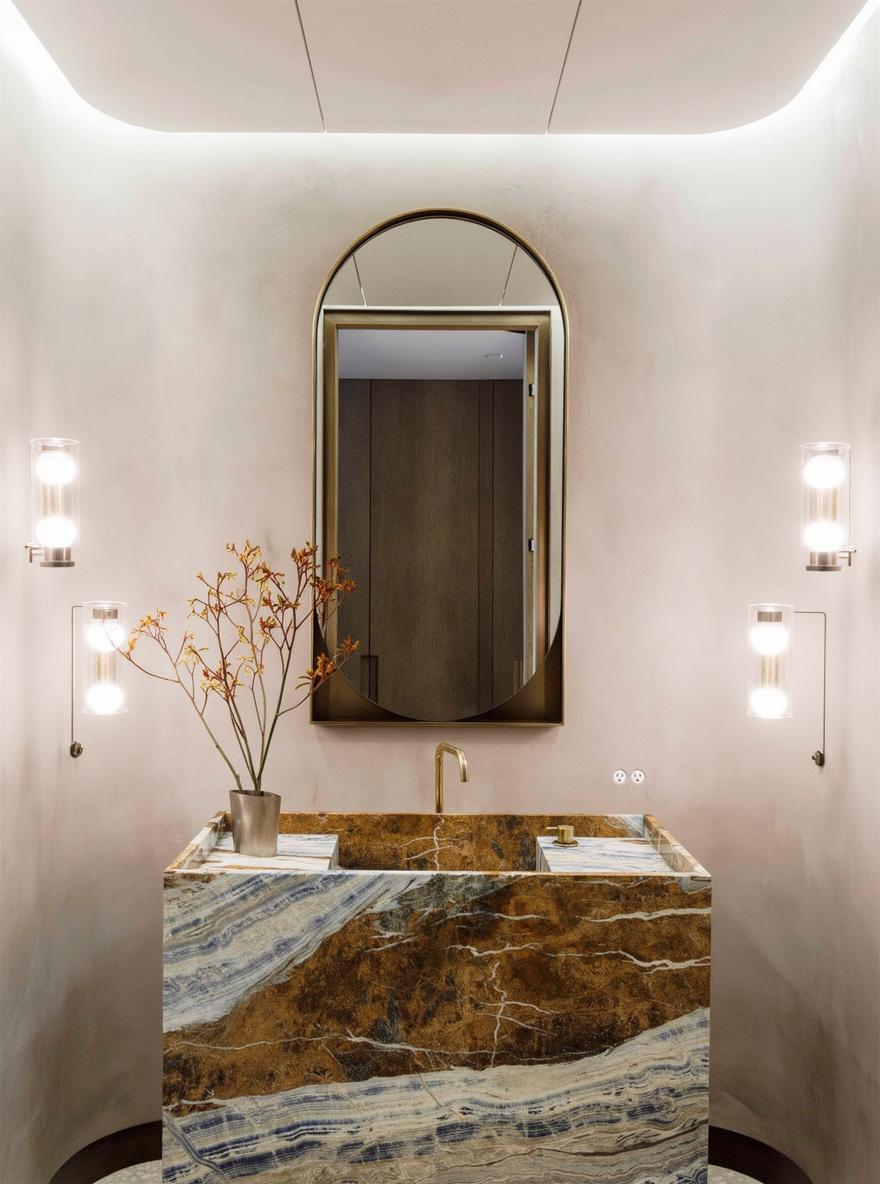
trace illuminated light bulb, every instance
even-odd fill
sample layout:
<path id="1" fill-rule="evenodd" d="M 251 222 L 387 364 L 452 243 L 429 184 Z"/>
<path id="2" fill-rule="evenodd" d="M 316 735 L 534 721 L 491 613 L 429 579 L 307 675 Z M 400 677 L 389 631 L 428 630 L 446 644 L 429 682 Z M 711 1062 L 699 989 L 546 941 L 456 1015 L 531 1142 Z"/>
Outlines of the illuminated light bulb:
<path id="1" fill-rule="evenodd" d="M 35 463 L 35 475 L 40 482 L 51 485 L 66 485 L 73 481 L 76 475 L 76 465 L 72 456 L 67 452 L 57 449 L 45 449 L 38 454 Z"/>
<path id="2" fill-rule="evenodd" d="M 810 523 L 805 527 L 803 536 L 805 545 L 809 551 L 820 553 L 830 553 L 838 551 L 843 545 L 845 534 L 843 525 L 835 520 L 821 519 Z"/>
<path id="3" fill-rule="evenodd" d="M 836 453 L 818 453 L 810 458 L 804 467 L 803 476 L 806 483 L 811 489 L 824 490 L 838 488 L 846 478 L 846 466 L 842 457 Z"/>
<path id="4" fill-rule="evenodd" d="M 70 518 L 58 515 L 51 515 L 38 520 L 34 529 L 36 543 L 43 547 L 54 548 L 68 548 L 75 542 L 77 534 L 76 523 Z"/>
<path id="5" fill-rule="evenodd" d="M 85 702 L 88 710 L 94 714 L 105 715 L 113 714 L 119 711 L 124 702 L 124 691 L 118 684 L 111 682 L 98 682 L 91 685 L 86 692 Z"/>
<path id="6" fill-rule="evenodd" d="M 786 714 L 788 707 L 788 696 L 780 687 L 762 686 L 755 689 L 751 694 L 749 702 L 753 714 L 762 718 L 773 719 L 782 717 Z"/>
<path id="7" fill-rule="evenodd" d="M 125 632 L 124 628 L 117 620 L 109 619 L 99 619 L 91 622 L 88 626 L 86 634 L 87 646 L 96 653 L 111 653 L 118 649 L 124 640 Z"/>
<path id="8" fill-rule="evenodd" d="M 782 624 L 778 622 L 760 622 L 752 627 L 750 634 L 750 644 L 755 651 L 764 656 L 776 656 L 782 654 L 788 648 L 790 640 L 788 629 Z"/>

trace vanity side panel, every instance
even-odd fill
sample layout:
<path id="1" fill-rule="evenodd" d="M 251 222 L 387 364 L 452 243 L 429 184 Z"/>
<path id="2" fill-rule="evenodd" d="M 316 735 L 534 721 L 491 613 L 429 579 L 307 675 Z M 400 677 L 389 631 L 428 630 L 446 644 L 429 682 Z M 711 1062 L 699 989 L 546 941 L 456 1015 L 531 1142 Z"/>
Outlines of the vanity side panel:
<path id="1" fill-rule="evenodd" d="M 166 876 L 164 1180 L 178 1184 L 227 1177 L 275 1184 L 295 1178 L 325 1184 L 403 1184 L 417 1179 L 460 1184 L 531 1180 L 618 1184 L 649 1178 L 657 1184 L 704 1184 L 707 1178 L 710 883 L 707 877 L 449 874 L 354 872 L 205 875 L 183 871 Z"/>
<path id="2" fill-rule="evenodd" d="M 645 837 L 649 840 L 671 869 L 677 872 L 708 878 L 709 873 L 652 815 L 644 815 Z"/>
<path id="3" fill-rule="evenodd" d="M 231 819 L 227 825 L 229 815 L 220 810 L 209 822 L 191 841 L 172 862 L 167 870 L 171 871 L 198 866 L 216 844 L 221 834 L 231 828 Z"/>

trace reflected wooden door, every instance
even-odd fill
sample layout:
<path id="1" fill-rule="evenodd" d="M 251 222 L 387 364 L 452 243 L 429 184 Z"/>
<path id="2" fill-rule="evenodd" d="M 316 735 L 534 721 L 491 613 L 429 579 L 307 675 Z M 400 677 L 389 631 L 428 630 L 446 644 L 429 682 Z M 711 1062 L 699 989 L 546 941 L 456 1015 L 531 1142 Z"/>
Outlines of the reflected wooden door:
<path id="1" fill-rule="evenodd" d="M 345 674 L 361 692 L 387 709 L 406 717 L 428 720 L 467 718 L 503 701 L 518 688 L 523 656 L 523 583 L 524 577 L 522 384 L 514 381 L 345 380 L 339 382 L 340 423 L 339 548 L 359 585 L 340 615 L 340 631 L 361 639 L 361 651 Z"/>
<path id="2" fill-rule="evenodd" d="M 371 597 L 370 646 L 378 661 L 378 702 L 390 710 L 424 719 L 455 719 L 478 711 L 478 670 L 479 382 L 375 380 L 371 384 Z"/>

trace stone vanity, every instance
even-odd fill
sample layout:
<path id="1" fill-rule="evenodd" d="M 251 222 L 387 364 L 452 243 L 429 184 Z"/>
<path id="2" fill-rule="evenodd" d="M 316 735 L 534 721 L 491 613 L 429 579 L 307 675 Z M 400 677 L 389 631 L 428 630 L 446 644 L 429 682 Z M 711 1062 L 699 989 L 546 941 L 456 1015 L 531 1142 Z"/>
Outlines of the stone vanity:
<path id="1" fill-rule="evenodd" d="M 282 814 L 278 858 L 263 861 L 234 854 L 227 815 L 219 814 L 168 868 L 165 878 L 163 1181 L 170 1184 L 252 1180 L 265 1184 L 484 1184 L 505 1181 L 575 1184 L 707 1184 L 710 877 L 651 816 Z M 561 848 L 537 836 L 558 821 L 574 823 L 578 847 Z"/>

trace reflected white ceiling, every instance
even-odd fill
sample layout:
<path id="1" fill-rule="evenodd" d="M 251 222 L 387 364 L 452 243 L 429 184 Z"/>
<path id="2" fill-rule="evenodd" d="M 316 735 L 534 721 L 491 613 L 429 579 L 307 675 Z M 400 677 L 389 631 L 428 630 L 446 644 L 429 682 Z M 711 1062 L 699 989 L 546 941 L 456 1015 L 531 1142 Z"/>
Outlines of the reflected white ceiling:
<path id="1" fill-rule="evenodd" d="M 79 94 L 97 109 L 136 125 L 171 131 L 271 131 L 509 133 L 578 132 L 696 133 L 735 127 L 776 111 L 794 96 L 861 7 L 864 0 L 14 0 L 19 9 Z"/>
<path id="2" fill-rule="evenodd" d="M 524 335 L 518 332 L 487 330 L 429 330 L 341 329 L 338 336 L 338 370 L 340 378 L 365 379 L 471 380 L 522 379 L 524 372 Z"/>
<path id="3" fill-rule="evenodd" d="M 543 270 L 507 237 L 480 224 L 460 219 L 437 217 L 398 224 L 366 241 L 338 271 L 325 295 L 324 306 L 343 305 L 417 307 L 541 307 L 558 305 L 558 300 Z"/>

